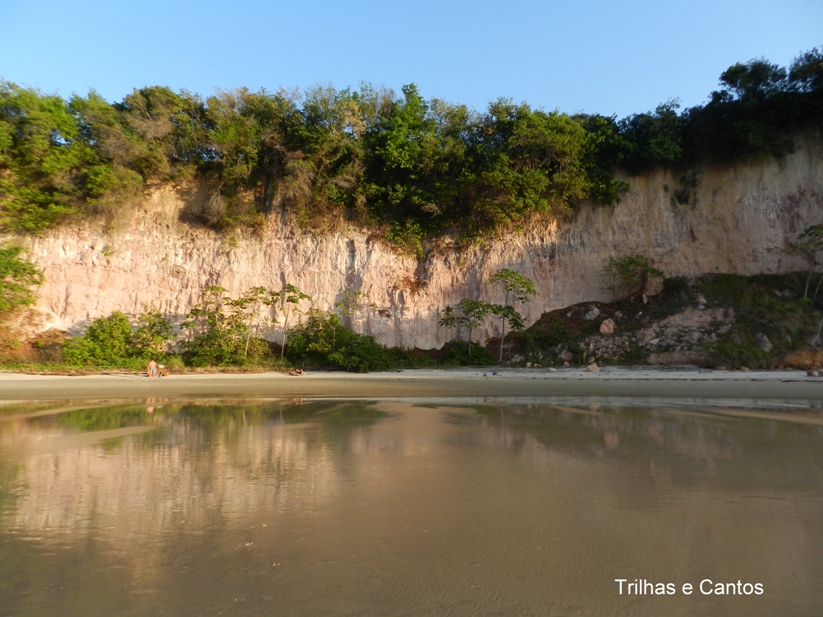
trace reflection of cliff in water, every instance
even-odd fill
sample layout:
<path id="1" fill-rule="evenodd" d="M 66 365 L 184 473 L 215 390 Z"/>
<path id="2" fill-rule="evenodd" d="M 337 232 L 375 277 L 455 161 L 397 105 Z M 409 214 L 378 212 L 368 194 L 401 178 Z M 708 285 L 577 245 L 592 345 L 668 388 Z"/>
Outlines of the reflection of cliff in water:
<path id="1" fill-rule="evenodd" d="M 422 406 L 398 402 L 156 406 L 68 411 L 61 415 L 0 421 L 0 465 L 12 470 L 21 490 L 0 520 L 0 614 L 109 616 L 228 614 L 245 616 L 346 614 L 373 615 L 589 614 L 615 617 L 700 614 L 761 616 L 814 614 L 820 603 L 823 484 L 810 485 L 806 462 L 821 470 L 820 435 L 816 428 L 660 410 L 511 405 L 489 408 Z M 613 582 L 616 575 L 698 583 L 703 578 L 764 582 L 769 594 L 760 598 L 617 598 Z M 780 456 L 786 477 L 762 471 Z"/>
<path id="2" fill-rule="evenodd" d="M 314 403 L 303 405 L 275 403 L 252 405 L 185 405 L 157 406 L 148 414 L 145 406 L 105 407 L 0 422 L 0 488 L 0 503 L 6 511 L 5 524 L 37 533 L 41 540 L 79 539 L 104 528 L 114 543 L 128 549 L 158 533 L 191 531 L 226 525 L 248 513 L 299 507 L 300 503 L 320 501 L 353 471 L 341 458 L 346 451 L 360 449 L 367 440 L 370 424 L 387 415 L 364 403 Z M 104 438 L 119 431 L 128 437 Z"/>
<path id="3" fill-rule="evenodd" d="M 798 410 L 780 410 L 751 417 L 727 416 L 722 408 L 608 408 L 599 406 L 500 405 L 481 409 L 483 422 L 497 431 L 499 439 L 515 450 L 523 445 L 525 436 L 531 436 L 551 451 L 642 469 L 642 476 L 667 477 L 674 486 L 740 491 L 767 485 L 773 490 L 819 490 L 823 485 L 823 420 L 819 411 L 798 414 L 794 423 L 791 416 Z"/>

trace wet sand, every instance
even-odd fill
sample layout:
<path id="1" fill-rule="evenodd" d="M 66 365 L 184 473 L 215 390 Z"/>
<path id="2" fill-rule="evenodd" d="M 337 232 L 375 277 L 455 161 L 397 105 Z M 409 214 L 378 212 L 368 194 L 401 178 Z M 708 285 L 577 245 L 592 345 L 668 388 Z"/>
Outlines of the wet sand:
<path id="1" fill-rule="evenodd" d="M 361 375 L 341 372 L 308 372 L 299 378 L 281 373 L 173 375 L 165 378 L 150 379 L 142 375 L 116 375 L 64 376 L 0 373 L 0 402 L 66 399 L 125 399 L 155 397 L 191 398 L 215 397 L 270 398 L 293 397 L 353 398 L 434 397 L 542 397 L 549 396 L 756 399 L 823 399 L 823 378 L 810 378 L 802 371 L 707 371 L 694 368 L 629 368 L 605 367 L 598 373 L 589 373 L 579 367 L 550 372 L 546 369 L 489 369 L 409 370 Z"/>

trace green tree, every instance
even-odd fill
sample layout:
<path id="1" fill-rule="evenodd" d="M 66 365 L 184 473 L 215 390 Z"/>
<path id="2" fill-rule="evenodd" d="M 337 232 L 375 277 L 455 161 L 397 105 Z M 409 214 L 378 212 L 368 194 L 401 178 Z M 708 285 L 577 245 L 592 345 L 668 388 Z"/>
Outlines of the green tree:
<path id="1" fill-rule="evenodd" d="M 0 143 L 3 153 L 0 177 L 0 230 L 36 232 L 60 222 L 72 210 L 78 196 L 77 171 L 90 153 L 82 144 L 76 143 L 78 128 L 74 117 L 63 100 L 55 96 L 45 96 L 34 90 L 26 89 L 8 82 L 0 82 L 0 123 L 3 127 Z"/>
<path id="2" fill-rule="evenodd" d="M 311 296 L 302 292 L 298 288 L 291 284 L 286 284 L 281 291 L 273 293 L 272 297 L 276 304 L 280 305 L 279 310 L 283 312 L 284 316 L 282 331 L 281 360 L 284 356 L 287 342 L 287 334 L 289 321 L 291 316 L 295 311 L 300 312 L 300 303 L 305 300 L 311 300 Z"/>
<path id="3" fill-rule="evenodd" d="M 658 105 L 654 112 L 633 115 L 620 121 L 620 128 L 624 141 L 618 162 L 633 173 L 643 172 L 658 166 L 665 166 L 673 164 L 681 160 L 684 152 L 683 136 L 684 128 L 684 120 L 677 112 L 679 101 L 671 100 L 666 103 Z"/>
<path id="4" fill-rule="evenodd" d="M 791 88 L 796 91 L 804 93 L 823 93 L 823 48 L 814 48 L 807 52 L 803 53 L 794 60 L 789 70 L 788 79 Z"/>
<path id="5" fill-rule="evenodd" d="M 271 291 L 262 286 L 258 286 L 248 290 L 240 297 L 236 299 L 228 299 L 227 303 L 245 324 L 245 331 L 244 357 L 248 357 L 250 342 L 253 334 L 259 339 L 260 321 L 261 323 L 260 311 L 263 306 L 271 307 L 276 301 Z"/>
<path id="6" fill-rule="evenodd" d="M 735 63 L 720 75 L 720 82 L 724 90 L 733 97 L 739 100 L 763 99 L 771 96 L 785 89 L 787 74 L 786 70 L 761 58 L 752 60 L 747 63 Z"/>
<path id="7" fill-rule="evenodd" d="M 67 339 L 63 344 L 63 351 L 68 364 L 83 366 L 134 367 L 152 358 L 163 360 L 167 355 L 168 347 L 175 338 L 174 330 L 170 322 L 158 312 L 145 307 L 143 313 L 137 317 L 137 327 L 133 328 L 130 318 L 120 311 L 115 311 L 108 316 L 94 320 L 82 335 Z"/>
<path id="8" fill-rule="evenodd" d="M 642 254 L 635 254 L 618 259 L 610 258 L 602 271 L 602 275 L 606 281 L 608 289 L 612 291 L 613 302 L 619 295 L 625 297 L 631 296 L 642 291 L 650 278 L 657 277 L 662 278 L 664 275 L 662 271 L 654 268 L 652 260 Z"/>
<path id="9" fill-rule="evenodd" d="M 131 333 L 130 345 L 131 349 L 130 356 L 146 359 L 164 359 L 168 353 L 169 347 L 174 341 L 176 337 L 174 328 L 170 321 L 158 311 L 145 306 L 142 313 L 137 317 L 137 326 Z"/>
<path id="10" fill-rule="evenodd" d="M 219 286 L 212 286 L 205 291 L 201 302 L 194 306 L 188 314 L 186 320 L 180 325 L 189 332 L 186 348 L 191 363 L 195 366 L 242 365 L 245 359 L 245 347 L 247 328 L 242 314 L 237 311 L 227 311 L 226 307 L 231 305 L 231 299 L 224 296 L 227 290 Z"/>
<path id="11" fill-rule="evenodd" d="M 119 311 L 114 311 L 111 315 L 94 320 L 88 327 L 82 336 L 74 337 L 66 340 L 64 344 L 64 352 L 67 363 L 75 365 L 100 366 L 109 366 L 113 367 L 122 365 L 126 359 L 130 357 L 131 339 L 131 323 L 127 315 Z"/>
<path id="12" fill-rule="evenodd" d="M 810 283 L 819 257 L 823 251 L 823 224 L 811 226 L 805 229 L 790 246 L 789 253 L 797 254 L 803 257 L 809 265 L 809 271 L 806 280 L 804 291 L 804 298 L 808 298 Z M 818 283 L 817 289 L 814 294 L 816 298 L 821 283 Z M 820 280 L 823 281 L 823 275 Z"/>
<path id="13" fill-rule="evenodd" d="M 334 313 L 315 309 L 310 309 L 304 322 L 292 331 L 288 344 L 289 359 L 296 362 L 322 367 L 334 367 L 356 372 L 366 372 L 374 370 L 387 370 L 390 366 L 390 359 L 385 349 L 375 341 L 373 337 L 355 333 L 343 327 L 339 315 Z"/>
<path id="14" fill-rule="evenodd" d="M 376 304 L 369 301 L 369 294 L 360 290 L 350 291 L 344 289 L 341 300 L 333 305 L 339 310 L 341 314 L 349 319 L 349 329 L 355 330 L 354 324 L 359 314 L 367 310 L 373 311 L 378 308 Z"/>
<path id="15" fill-rule="evenodd" d="M 512 307 L 509 302 L 531 303 L 534 296 L 538 294 L 533 281 L 524 275 L 510 269 L 504 268 L 490 278 L 488 283 L 495 284 L 500 284 L 504 292 L 504 301 L 502 305 L 494 305 L 493 314 L 501 320 L 501 335 L 499 355 L 499 363 L 503 361 L 503 348 L 505 336 L 505 327 L 507 322 L 512 330 L 522 330 L 524 326 L 523 316 Z"/>
<path id="16" fill-rule="evenodd" d="M 444 311 L 443 316 L 439 322 L 441 326 L 449 328 L 458 327 L 465 327 L 468 331 L 468 358 L 471 362 L 471 352 L 473 336 L 473 331 L 481 326 L 484 319 L 494 312 L 494 306 L 488 303 L 478 300 L 470 298 L 464 298 L 458 302 L 456 309 L 451 306 L 447 306 Z"/>
<path id="17" fill-rule="evenodd" d="M 42 284 L 44 278 L 42 272 L 30 261 L 24 257 L 24 249 L 18 246 L 9 245 L 0 247 L 0 315 L 7 313 L 18 307 L 34 304 L 35 298 L 34 288 Z"/>
<path id="18" fill-rule="evenodd" d="M 140 139 L 142 146 L 134 159 L 133 168 L 147 180 L 160 181 L 174 178 L 177 172 L 171 167 L 175 159 L 173 145 L 173 139 L 176 127 L 180 119 L 184 117 L 186 107 L 191 99 L 188 95 L 177 95 L 166 87 L 153 86 L 135 90 L 120 103 L 115 106 L 121 114 L 125 125 Z"/>

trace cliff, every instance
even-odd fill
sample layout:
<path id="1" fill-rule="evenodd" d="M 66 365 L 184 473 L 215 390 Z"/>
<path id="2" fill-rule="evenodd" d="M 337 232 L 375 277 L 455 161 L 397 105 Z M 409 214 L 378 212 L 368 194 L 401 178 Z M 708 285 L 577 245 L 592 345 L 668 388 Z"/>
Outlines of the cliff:
<path id="1" fill-rule="evenodd" d="M 345 290 L 362 290 L 378 308 L 355 316 L 355 330 L 373 334 L 379 342 L 392 346 L 436 348 L 456 335 L 438 326 L 442 309 L 468 295 L 497 303 L 503 297 L 483 282 L 504 266 L 533 278 L 540 295 L 532 305 L 519 307 L 531 324 L 544 312 L 587 300 L 610 300 L 599 274 L 608 258 L 643 253 L 668 275 L 695 275 L 708 272 L 748 274 L 785 272 L 804 268 L 802 260 L 784 254 L 789 243 L 807 226 L 823 222 L 823 143 L 819 138 L 800 141 L 794 153 L 781 159 L 694 170 L 690 173 L 662 171 L 626 179 L 631 187 L 617 207 L 586 205 L 567 221 L 536 222 L 523 232 L 464 250 L 441 248 L 432 252 L 424 262 L 397 254 L 364 229 L 350 228 L 318 237 L 271 218 L 260 234 L 220 234 L 183 223 L 180 215 L 197 204 L 183 192 L 164 187 L 146 195 L 140 208 L 118 224 L 116 231 L 105 233 L 92 223 L 50 231 L 41 236 L 21 239 L 47 279 L 38 292 L 37 310 L 43 317 L 37 329 L 57 328 L 78 332 L 90 320 L 118 310 L 137 314 L 145 304 L 175 317 L 185 315 L 207 286 L 220 285 L 236 295 L 255 285 L 278 289 L 289 282 L 312 296 L 311 307 L 330 310 Z M 491 323 L 485 334 L 495 334 Z"/>

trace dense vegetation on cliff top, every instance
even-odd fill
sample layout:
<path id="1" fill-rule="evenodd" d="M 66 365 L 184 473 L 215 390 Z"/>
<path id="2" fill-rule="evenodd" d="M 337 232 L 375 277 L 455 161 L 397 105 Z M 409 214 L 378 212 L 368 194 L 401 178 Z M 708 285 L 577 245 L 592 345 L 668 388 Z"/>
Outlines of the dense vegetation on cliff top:
<path id="1" fill-rule="evenodd" d="M 680 111 L 673 101 L 625 119 L 544 111 L 503 99 L 491 103 L 483 113 L 435 99 L 425 100 L 414 85 L 404 86 L 401 95 L 364 85 L 357 91 L 317 87 L 304 94 L 232 91 L 206 98 L 161 87 L 144 87 L 112 105 L 93 92 L 66 99 L 0 81 L 0 232 L 34 233 L 77 217 L 100 216 L 112 218 L 138 200 L 145 189 L 158 184 L 197 180 L 211 195 L 195 218 L 214 229 L 261 222 L 269 212 L 285 213 L 306 228 L 319 228 L 343 217 L 385 229 L 388 240 L 413 250 L 424 236 L 450 232 L 469 237 L 511 224 L 534 212 L 561 214 L 587 199 L 606 204 L 617 202 L 624 185 L 613 178 L 616 168 L 638 173 L 659 166 L 683 168 L 696 163 L 722 163 L 745 157 L 779 156 L 792 151 L 791 135 L 823 125 L 823 50 L 817 48 L 798 57 L 787 70 L 760 59 L 732 66 L 720 76 L 720 87 L 705 105 Z"/>

